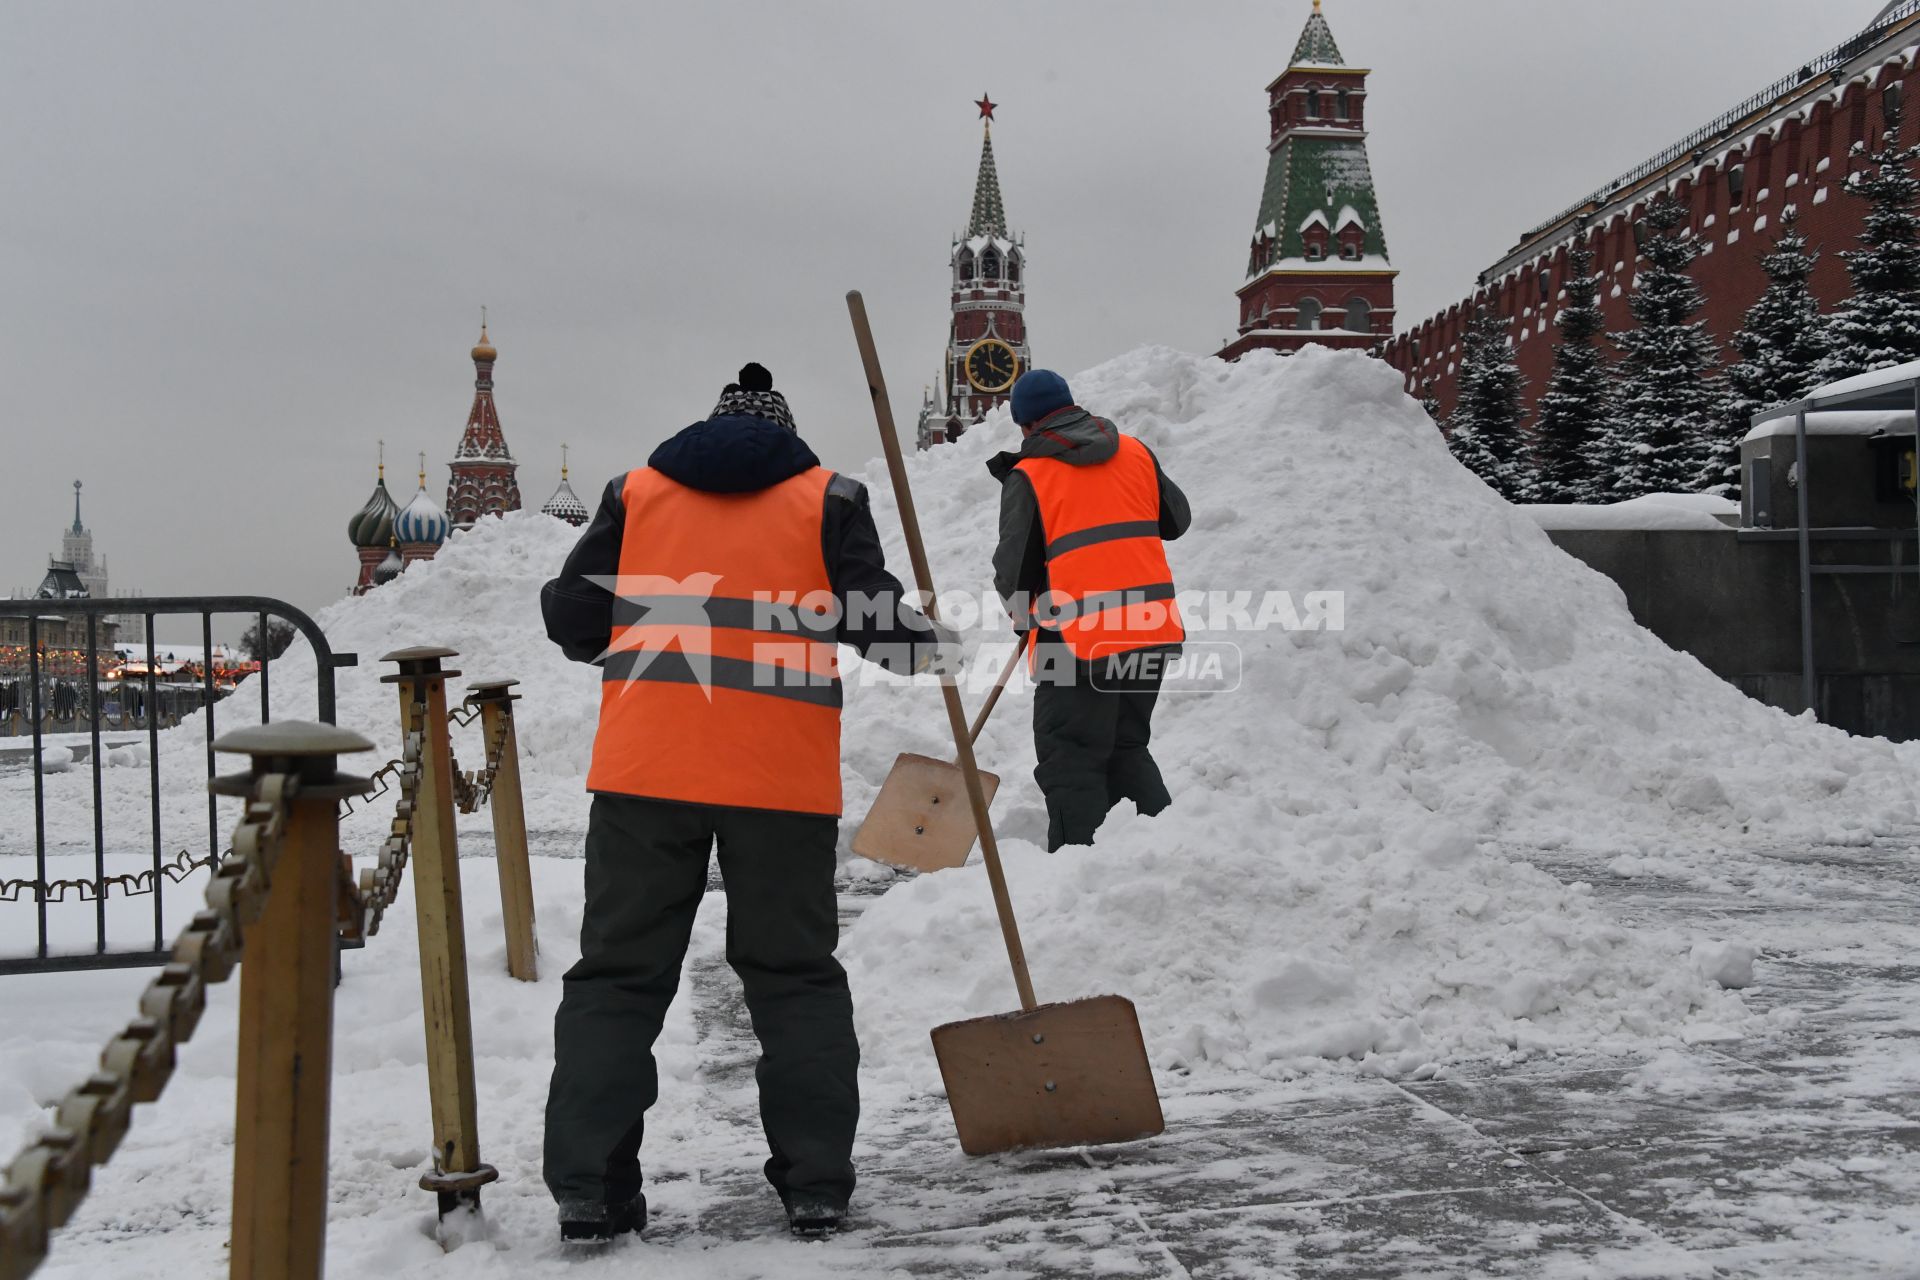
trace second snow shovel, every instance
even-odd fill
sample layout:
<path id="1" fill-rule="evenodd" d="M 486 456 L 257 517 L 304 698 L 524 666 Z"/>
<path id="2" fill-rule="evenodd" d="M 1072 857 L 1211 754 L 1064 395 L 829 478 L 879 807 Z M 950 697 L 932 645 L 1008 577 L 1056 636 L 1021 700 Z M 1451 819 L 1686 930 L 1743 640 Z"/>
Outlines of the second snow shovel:
<path id="1" fill-rule="evenodd" d="M 1133 1003 L 1114 994 L 1042 1006 L 1036 1002 L 958 689 L 952 675 L 940 678 L 956 753 L 1021 1004 L 1021 1011 L 952 1023 L 934 1029 L 932 1037 L 963 1151 L 974 1156 L 1021 1149 L 1126 1142 L 1163 1133 L 1164 1121 Z M 935 617 L 935 596 L 889 402 L 862 297 L 856 290 L 847 298 L 917 583 Z"/>
<path id="2" fill-rule="evenodd" d="M 900 754 L 850 846 L 854 853 L 884 864 L 930 872 L 964 865 L 978 836 L 968 807 L 964 774 L 958 764 L 914 753 Z M 1020 643 L 1002 671 L 968 733 L 969 744 L 975 742 L 1024 652 L 1030 633 L 1022 633 Z M 998 776 L 983 771 L 979 774 L 989 806 L 997 789 Z"/>

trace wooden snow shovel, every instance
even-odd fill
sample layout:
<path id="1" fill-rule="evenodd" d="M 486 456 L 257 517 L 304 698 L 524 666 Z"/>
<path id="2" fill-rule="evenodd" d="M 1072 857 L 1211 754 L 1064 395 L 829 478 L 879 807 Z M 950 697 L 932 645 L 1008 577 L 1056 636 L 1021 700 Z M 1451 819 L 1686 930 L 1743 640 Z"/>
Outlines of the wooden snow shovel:
<path id="1" fill-rule="evenodd" d="M 1020 1149 L 1126 1142 L 1163 1133 L 1164 1120 L 1132 1001 L 1110 995 L 1041 1006 L 1036 1002 L 957 685 L 951 675 L 942 675 L 941 684 L 956 753 L 1020 999 L 1021 1011 L 947 1024 L 933 1030 L 932 1037 L 963 1151 L 976 1156 Z M 883 377 L 861 294 L 850 291 L 847 300 L 918 586 L 927 600 L 929 617 L 936 616 L 934 592 Z"/>
<path id="2" fill-rule="evenodd" d="M 958 764 L 914 753 L 900 754 L 850 846 L 854 853 L 884 864 L 928 872 L 962 866 L 969 856 L 978 834 L 968 807 L 964 774 Z M 1030 633 L 1022 633 L 1019 645 L 1003 669 L 969 731 L 968 742 L 974 744 L 1024 652 Z M 990 806 L 1000 780 L 995 774 L 979 772 L 986 801 Z"/>

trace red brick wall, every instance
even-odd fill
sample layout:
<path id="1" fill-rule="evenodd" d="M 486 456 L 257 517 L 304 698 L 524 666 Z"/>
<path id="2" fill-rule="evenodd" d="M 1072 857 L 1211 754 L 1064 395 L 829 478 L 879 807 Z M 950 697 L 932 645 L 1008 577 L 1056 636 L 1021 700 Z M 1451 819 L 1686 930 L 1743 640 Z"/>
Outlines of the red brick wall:
<path id="1" fill-rule="evenodd" d="M 1797 205 L 1800 227 L 1821 257 L 1811 285 L 1828 311 L 1849 293 L 1849 280 L 1839 252 L 1856 246 L 1868 205 L 1840 189 L 1849 168 L 1862 162 L 1849 153 L 1857 140 L 1879 145 L 1884 88 L 1895 82 L 1903 84 L 1903 142 L 1920 140 L 1920 73 L 1897 64 L 1877 72 L 1872 83 L 1849 83 L 1839 103 L 1821 100 L 1804 122 L 1796 117 L 1775 124 L 1729 154 L 1724 164 L 1706 163 L 1695 176 L 1681 178 L 1675 194 L 1690 206 L 1692 229 L 1709 251 L 1694 264 L 1693 274 L 1707 297 L 1703 315 L 1726 360 L 1726 346 L 1767 284 L 1759 259 L 1772 248 L 1784 208 Z M 1383 354 L 1405 376 L 1410 394 L 1437 396 L 1443 413 L 1451 413 L 1457 392 L 1462 337 L 1477 307 L 1487 305 L 1509 319 L 1530 416 L 1550 377 L 1567 241 L 1562 241 L 1543 259 L 1532 261 L 1391 341 Z M 1632 226 L 1672 174 L 1651 178 L 1629 206 L 1611 209 L 1586 233 L 1594 246 L 1602 306 L 1610 332 L 1632 327 L 1628 306 L 1636 264 Z M 1733 201 L 1727 174 L 1741 164 L 1746 169 L 1741 200 Z M 1549 298 L 1542 303 L 1541 274 L 1546 274 Z M 1682 160 L 1678 171 L 1689 172 L 1694 163 Z"/>

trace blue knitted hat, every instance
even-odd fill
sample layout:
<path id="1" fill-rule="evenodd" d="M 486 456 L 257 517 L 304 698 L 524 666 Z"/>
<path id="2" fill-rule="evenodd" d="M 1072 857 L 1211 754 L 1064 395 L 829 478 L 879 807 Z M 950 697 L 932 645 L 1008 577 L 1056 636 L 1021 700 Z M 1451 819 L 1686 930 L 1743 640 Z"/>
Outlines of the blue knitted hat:
<path id="1" fill-rule="evenodd" d="M 1073 396 L 1065 379 L 1051 370 L 1033 369 L 1019 378 L 1013 388 L 1010 405 L 1013 418 L 1018 425 L 1030 426 L 1055 411 L 1074 405 Z"/>

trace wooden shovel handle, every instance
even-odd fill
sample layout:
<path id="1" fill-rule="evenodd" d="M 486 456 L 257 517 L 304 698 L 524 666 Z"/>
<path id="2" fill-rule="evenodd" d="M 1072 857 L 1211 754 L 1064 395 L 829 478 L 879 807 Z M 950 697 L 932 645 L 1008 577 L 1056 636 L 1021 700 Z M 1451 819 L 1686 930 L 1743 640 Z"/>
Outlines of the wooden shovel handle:
<path id="1" fill-rule="evenodd" d="M 941 675 L 940 680 L 958 760 L 964 778 L 999 919 L 1023 1010 L 1032 1011 L 1037 1005 L 991 823 L 989 811 L 957 685 L 952 675 Z M 857 290 L 848 292 L 847 300 L 917 585 L 926 599 L 926 616 L 937 619 L 936 592 L 920 532 L 888 396 L 862 295 Z"/>
<path id="2" fill-rule="evenodd" d="M 1012 674 L 1019 664 L 1032 635 L 1031 630 L 1021 633 L 1015 650 L 1001 672 L 969 730 L 968 737 L 969 742 L 975 744 Z"/>

